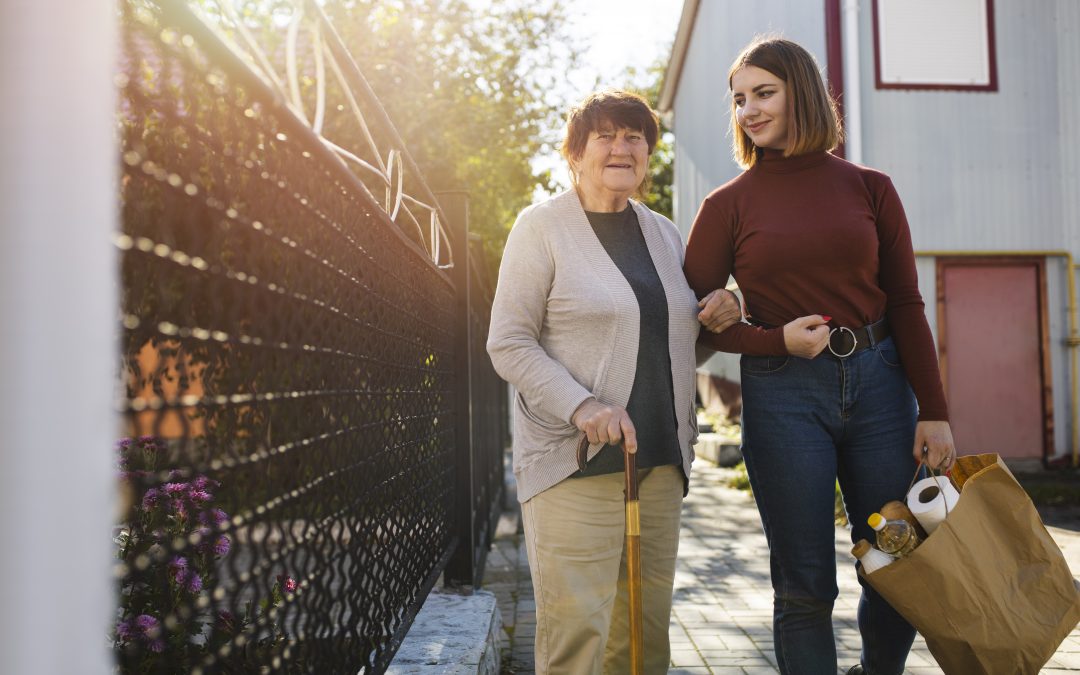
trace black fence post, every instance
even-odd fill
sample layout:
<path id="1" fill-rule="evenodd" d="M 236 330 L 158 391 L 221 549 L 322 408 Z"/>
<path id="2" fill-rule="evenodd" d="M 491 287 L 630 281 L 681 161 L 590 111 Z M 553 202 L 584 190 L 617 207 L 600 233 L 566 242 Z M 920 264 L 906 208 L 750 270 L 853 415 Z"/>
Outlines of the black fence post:
<path id="1" fill-rule="evenodd" d="M 443 210 L 449 220 L 447 227 L 454 263 L 450 275 L 455 287 L 454 330 L 455 339 L 454 396 L 453 406 L 455 423 L 454 437 L 456 450 L 455 485 L 452 508 L 457 545 L 444 572 L 445 585 L 475 587 L 479 581 L 479 571 L 476 564 L 477 534 L 475 524 L 475 480 L 472 420 L 472 391 L 470 355 L 472 338 L 471 333 L 471 298 L 470 250 L 468 230 L 468 192 L 461 190 L 436 193 Z"/>

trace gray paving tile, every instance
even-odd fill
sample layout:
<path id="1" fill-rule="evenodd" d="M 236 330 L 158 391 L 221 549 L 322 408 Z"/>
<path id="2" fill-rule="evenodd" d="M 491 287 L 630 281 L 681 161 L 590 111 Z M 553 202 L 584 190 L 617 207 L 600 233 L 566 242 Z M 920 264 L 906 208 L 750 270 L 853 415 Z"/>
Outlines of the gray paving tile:
<path id="1" fill-rule="evenodd" d="M 700 675 L 776 675 L 778 671 L 773 650 L 772 621 L 772 599 L 766 543 L 752 498 L 724 486 L 728 471 L 697 463 L 689 497 L 685 503 L 671 625 L 672 665 L 669 674 Z M 503 642 L 504 675 L 532 675 L 535 671 L 532 654 L 535 631 L 535 607 L 523 538 L 519 535 L 519 520 L 516 514 L 500 521 L 493 564 L 489 566 L 488 579 L 501 604 L 508 601 L 512 607 L 500 606 L 506 632 Z M 834 608 L 840 675 L 856 662 L 861 645 L 855 617 L 860 589 L 851 562 L 848 532 L 837 530 L 838 587 L 841 591 Z M 1068 636 L 1041 675 L 1080 674 L 1080 627 Z M 943 675 L 921 637 L 917 638 L 908 662 L 907 675 Z M 1074 572 L 1080 571 L 1080 533 L 1051 526 L 1050 533 L 1060 543 Z"/>

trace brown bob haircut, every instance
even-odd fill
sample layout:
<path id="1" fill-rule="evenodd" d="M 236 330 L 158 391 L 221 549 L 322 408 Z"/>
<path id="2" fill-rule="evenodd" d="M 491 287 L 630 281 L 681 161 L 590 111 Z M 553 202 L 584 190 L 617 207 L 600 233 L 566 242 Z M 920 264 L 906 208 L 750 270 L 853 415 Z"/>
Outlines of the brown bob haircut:
<path id="1" fill-rule="evenodd" d="M 735 73 L 745 66 L 754 66 L 767 71 L 785 82 L 788 121 L 787 140 L 784 156 L 792 156 L 817 151 L 831 151 L 841 143 L 842 130 L 835 102 L 827 91 L 815 59 L 807 50 L 792 41 L 774 36 L 761 36 L 751 42 L 734 61 L 729 71 L 729 91 Z M 737 107 L 733 97 L 731 122 L 733 137 L 733 158 L 742 168 L 750 168 L 758 159 L 758 149 L 738 123 L 736 112 Z"/>
<path id="2" fill-rule="evenodd" d="M 572 183 L 577 184 L 577 178 L 573 163 L 584 154 L 590 133 L 609 127 L 632 129 L 643 133 L 647 142 L 649 155 L 655 150 L 659 135 L 659 117 L 643 97 L 635 93 L 619 90 L 607 90 L 591 94 L 570 110 L 567 116 L 567 131 L 559 151 L 569 164 Z M 645 195 L 649 182 L 648 173 L 638 189 L 638 195 Z"/>

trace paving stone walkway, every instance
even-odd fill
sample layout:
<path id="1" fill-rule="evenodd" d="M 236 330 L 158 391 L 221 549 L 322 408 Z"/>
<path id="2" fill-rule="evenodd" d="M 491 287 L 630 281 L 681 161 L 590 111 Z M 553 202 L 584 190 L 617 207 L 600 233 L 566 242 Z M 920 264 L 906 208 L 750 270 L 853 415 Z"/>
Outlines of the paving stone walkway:
<path id="1" fill-rule="evenodd" d="M 690 494 L 685 502 L 671 626 L 672 658 L 670 674 L 774 675 L 778 672 L 773 652 L 771 592 L 766 545 L 753 499 L 746 493 L 725 487 L 731 471 L 700 462 L 696 463 Z M 484 587 L 496 594 L 503 621 L 502 660 L 504 674 L 526 675 L 534 673 L 533 642 L 535 631 L 535 607 L 526 553 L 516 507 L 504 513 L 488 563 Z M 833 614 L 841 671 L 858 662 L 860 641 L 855 618 L 859 589 L 851 563 L 849 533 L 838 527 L 836 535 L 840 594 Z M 1080 628 L 1071 634 L 1044 670 L 1042 675 L 1060 675 L 1080 672 Z M 1080 534 L 1074 521 L 1066 527 L 1048 527 L 1062 548 L 1075 575 L 1080 573 Z M 906 672 L 912 675 L 938 675 L 942 673 L 921 638 L 917 638 Z"/>

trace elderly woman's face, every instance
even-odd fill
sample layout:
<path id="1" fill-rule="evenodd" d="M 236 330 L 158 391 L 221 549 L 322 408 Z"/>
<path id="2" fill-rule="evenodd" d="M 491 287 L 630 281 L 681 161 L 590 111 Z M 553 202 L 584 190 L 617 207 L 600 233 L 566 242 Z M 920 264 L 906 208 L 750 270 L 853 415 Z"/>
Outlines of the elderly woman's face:
<path id="1" fill-rule="evenodd" d="M 575 163 L 575 168 L 578 173 L 578 187 L 597 197 L 612 196 L 630 197 L 645 179 L 649 156 L 648 144 L 644 132 L 625 128 L 616 128 L 610 125 L 591 132 L 582 155 Z"/>

